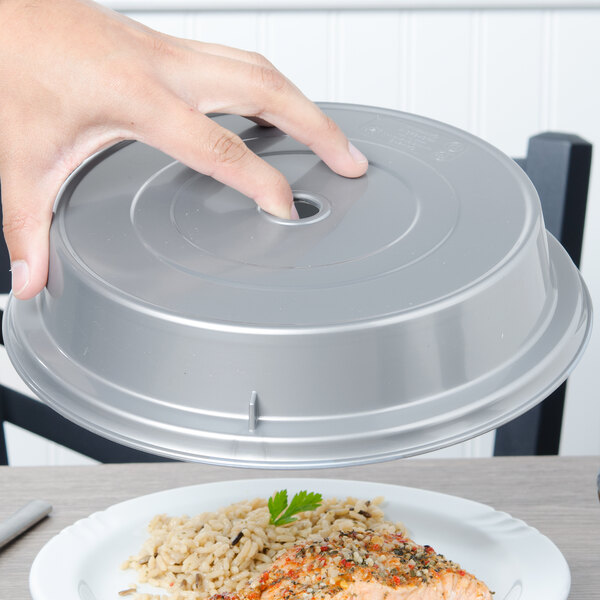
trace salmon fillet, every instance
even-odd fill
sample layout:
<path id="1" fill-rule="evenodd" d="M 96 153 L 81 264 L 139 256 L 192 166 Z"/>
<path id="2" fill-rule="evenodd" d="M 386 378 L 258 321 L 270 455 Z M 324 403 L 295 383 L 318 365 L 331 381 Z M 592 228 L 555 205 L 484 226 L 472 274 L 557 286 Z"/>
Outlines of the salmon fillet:
<path id="1" fill-rule="evenodd" d="M 421 546 L 399 534 L 351 531 L 319 542 L 305 542 L 290 549 L 283 554 L 243 592 L 213 596 L 211 600 L 438 600 L 492 600 L 492 595 L 486 585 L 428 546 Z"/>

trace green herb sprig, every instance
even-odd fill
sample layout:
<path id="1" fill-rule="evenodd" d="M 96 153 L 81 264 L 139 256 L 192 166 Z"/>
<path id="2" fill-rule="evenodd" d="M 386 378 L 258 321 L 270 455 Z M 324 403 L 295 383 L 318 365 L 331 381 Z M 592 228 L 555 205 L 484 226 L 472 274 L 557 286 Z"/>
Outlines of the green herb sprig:
<path id="1" fill-rule="evenodd" d="M 322 495 L 314 492 L 301 491 L 294 495 L 288 506 L 287 490 L 282 490 L 275 493 L 268 501 L 268 506 L 270 514 L 270 524 L 277 526 L 291 523 L 297 520 L 293 515 L 318 508 L 322 502 Z"/>

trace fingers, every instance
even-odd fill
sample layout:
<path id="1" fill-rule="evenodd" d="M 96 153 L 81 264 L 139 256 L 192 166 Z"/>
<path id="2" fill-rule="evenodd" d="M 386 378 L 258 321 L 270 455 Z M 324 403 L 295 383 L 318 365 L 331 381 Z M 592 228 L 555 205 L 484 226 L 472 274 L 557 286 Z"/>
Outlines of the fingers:
<path id="1" fill-rule="evenodd" d="M 197 52 L 207 53 L 216 56 L 224 57 L 247 63 L 265 67 L 276 68 L 264 56 L 256 52 L 248 51 L 219 44 L 202 42 L 194 40 L 178 39 L 178 43 L 184 43 L 188 48 Z M 272 123 L 258 117 L 249 115 L 242 115 L 262 127 L 273 127 Z"/>
<path id="2" fill-rule="evenodd" d="M 210 176 L 251 198 L 264 210 L 281 218 L 292 219 L 293 199 L 291 188 L 283 175 L 277 170 L 252 152 L 239 137 L 183 102 L 171 98 L 166 101 L 161 121 L 145 128 L 144 141 L 156 147 L 197 171 Z"/>
<path id="3" fill-rule="evenodd" d="M 273 91 L 272 86 L 257 81 L 254 88 L 262 98 L 262 109 L 256 116 L 267 121 L 293 137 L 313 150 L 334 172 L 347 177 L 358 177 L 364 174 L 368 167 L 367 159 L 348 139 L 337 124 L 315 104 L 309 100 L 294 86 L 290 86 L 281 97 Z M 263 77 L 263 81 L 275 76 L 271 74 Z"/>
<path id="4" fill-rule="evenodd" d="M 186 47 L 199 53 L 204 53 L 228 58 L 252 64 L 274 68 L 272 63 L 265 57 L 258 52 L 248 51 L 220 44 L 206 42 L 188 39 L 171 38 L 175 43 L 184 44 Z"/>
<path id="5" fill-rule="evenodd" d="M 189 102 L 203 112 L 222 112 L 249 116 L 262 122 L 276 126 L 313 150 L 335 172 L 348 177 L 358 177 L 366 172 L 368 165 L 366 157 L 352 144 L 333 120 L 327 116 L 266 59 L 260 55 L 215 45 L 189 41 L 188 46 L 196 55 L 197 69 L 192 67 L 193 78 L 186 69 L 183 92 L 180 81 L 174 91 L 184 99 L 197 98 Z M 215 82 L 219 82 L 214 97 L 206 96 L 206 89 L 215 89 Z"/>
<path id="6" fill-rule="evenodd" d="M 49 239 L 49 231 L 52 214 L 52 201 L 56 196 L 59 186 L 54 189 L 43 189 L 30 181 L 34 178 L 29 174 L 23 177 L 11 176 L 10 180 L 2 179 L 3 228 L 5 240 L 10 254 L 12 278 L 12 291 L 17 298 L 28 299 L 40 292 L 46 284 L 48 271 Z"/>

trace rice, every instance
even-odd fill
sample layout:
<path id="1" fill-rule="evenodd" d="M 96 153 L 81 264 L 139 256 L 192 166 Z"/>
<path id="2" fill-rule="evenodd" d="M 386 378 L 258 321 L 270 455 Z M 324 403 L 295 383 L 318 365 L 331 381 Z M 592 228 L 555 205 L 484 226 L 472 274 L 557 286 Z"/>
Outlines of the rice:
<path id="1" fill-rule="evenodd" d="M 349 497 L 344 500 L 325 499 L 317 509 L 297 515 L 298 520 L 290 524 L 275 527 L 269 523 L 270 517 L 266 499 L 258 498 L 229 505 L 214 512 L 207 512 L 194 517 L 158 515 L 153 518 L 148 527 L 149 536 L 138 554 L 131 557 L 122 565 L 123 569 L 135 569 L 138 573 L 138 583 L 147 583 L 169 591 L 168 600 L 204 600 L 215 594 L 239 591 L 247 587 L 251 578 L 267 569 L 279 554 L 298 543 L 308 540 L 315 541 L 334 536 L 340 531 L 363 530 L 407 534 L 403 525 L 385 520 L 380 505 L 383 501 L 382 496 L 371 500 L 363 500 Z M 133 594 L 137 600 L 154 600 L 160 596 Z"/>

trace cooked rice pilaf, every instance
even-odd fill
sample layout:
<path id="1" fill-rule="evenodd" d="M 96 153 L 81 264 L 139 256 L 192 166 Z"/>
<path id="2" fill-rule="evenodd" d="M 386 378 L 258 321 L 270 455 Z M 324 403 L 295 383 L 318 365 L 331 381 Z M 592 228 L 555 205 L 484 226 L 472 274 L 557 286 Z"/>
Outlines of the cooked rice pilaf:
<path id="1" fill-rule="evenodd" d="M 384 514 L 379 506 L 383 501 L 382 496 L 372 500 L 346 499 L 325 499 L 316 510 L 298 514 L 298 520 L 290 524 L 279 526 L 269 524 L 270 516 L 266 499 L 260 498 L 236 503 L 218 510 L 194 516 L 169 517 L 163 514 L 153 518 L 148 527 L 149 537 L 138 554 L 131 557 L 122 565 L 123 569 L 133 568 L 138 571 L 138 582 L 160 587 L 167 592 L 169 600 L 205 600 L 215 594 L 239 591 L 246 587 L 252 577 L 264 571 L 283 550 L 305 540 L 315 541 L 333 536 L 339 531 L 362 530 L 407 534 L 403 525 L 384 520 Z M 135 587 L 120 594 L 125 595 L 134 594 L 137 600 L 154 600 L 160 596 L 137 593 Z"/>

